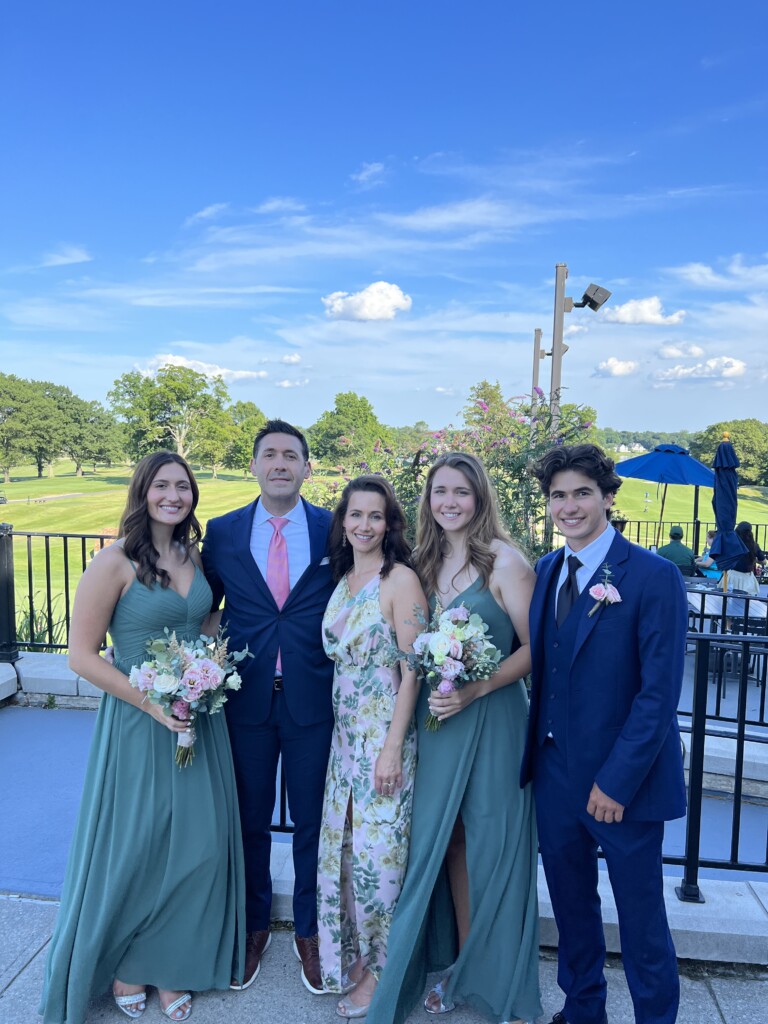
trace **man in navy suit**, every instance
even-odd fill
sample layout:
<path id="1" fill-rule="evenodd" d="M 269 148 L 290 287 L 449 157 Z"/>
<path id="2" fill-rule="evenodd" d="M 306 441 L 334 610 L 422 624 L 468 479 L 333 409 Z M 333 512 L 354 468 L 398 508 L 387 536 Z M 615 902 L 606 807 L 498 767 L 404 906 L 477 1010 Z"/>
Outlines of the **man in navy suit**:
<path id="1" fill-rule="evenodd" d="M 333 668 L 322 647 L 321 621 L 333 587 L 327 549 L 331 513 L 300 499 L 300 488 L 311 472 L 307 442 L 301 432 L 284 420 L 269 421 L 256 435 L 250 468 L 261 489 L 256 502 L 208 522 L 202 553 L 206 574 L 214 594 L 214 609 L 225 599 L 222 625 L 234 650 L 247 647 L 254 657 L 241 662 L 242 689 L 229 695 L 226 709 L 238 787 L 246 871 L 246 957 L 243 980 L 233 979 L 232 988 L 245 989 L 256 979 L 270 936 L 272 886 L 270 873 L 271 823 L 275 800 L 278 757 L 282 757 L 293 829 L 295 951 L 302 964 L 301 980 L 314 995 L 323 992 L 317 942 L 316 894 L 318 847 L 324 787 L 333 721 L 331 695 Z M 276 539 L 281 546 L 284 592 L 275 592 L 276 563 L 272 554 Z"/>
<path id="2" fill-rule="evenodd" d="M 677 962 L 665 912 L 661 855 L 664 821 L 683 816 L 687 809 L 676 711 L 682 683 L 688 605 L 680 572 L 673 564 L 629 542 L 610 525 L 608 513 L 621 482 L 611 461 L 595 444 L 553 447 L 534 467 L 556 528 L 566 537 L 565 548 L 540 559 L 530 615 L 533 679 L 528 736 L 521 775 L 523 785 L 533 778 L 541 853 L 559 935 L 558 980 L 566 1002 L 551 1024 L 605 1024 L 605 946 L 598 889 L 597 849 L 603 850 L 617 907 L 624 968 L 638 1024 L 674 1024 L 679 1001 Z"/>

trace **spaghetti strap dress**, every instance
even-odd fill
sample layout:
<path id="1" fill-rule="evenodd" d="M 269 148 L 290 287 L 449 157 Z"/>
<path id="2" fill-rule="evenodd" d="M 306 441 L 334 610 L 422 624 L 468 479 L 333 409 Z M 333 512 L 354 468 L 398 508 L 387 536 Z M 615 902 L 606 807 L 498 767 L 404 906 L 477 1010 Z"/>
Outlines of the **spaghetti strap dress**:
<path id="1" fill-rule="evenodd" d="M 323 621 L 325 651 L 335 662 L 333 697 L 335 724 L 326 780 L 322 827 L 319 848 L 318 887 L 319 950 L 325 990 L 341 993 L 343 976 L 359 956 L 377 979 L 386 966 L 389 928 L 403 882 L 408 855 L 413 785 L 416 763 L 416 730 L 412 723 L 403 741 L 402 786 L 390 794 L 378 794 L 373 786 L 375 765 L 391 724 L 400 682 L 399 654 L 395 632 L 383 616 L 380 604 L 380 576 L 376 576 L 354 596 L 344 576 L 331 598 Z"/>
<path id="2" fill-rule="evenodd" d="M 85 1024 L 89 1000 L 109 989 L 115 977 L 126 983 L 180 991 L 228 988 L 233 975 L 240 976 L 244 947 L 244 868 L 232 756 L 224 714 L 198 716 L 192 765 L 180 769 L 175 763 L 176 735 L 143 711 L 107 693 L 101 698 L 84 784 L 82 800 L 66 871 L 61 906 L 49 951 L 40 1011 L 44 1024 Z M 147 659 L 146 641 L 164 636 L 165 626 L 181 640 L 195 640 L 211 605 L 211 590 L 198 567 L 186 598 L 170 588 L 148 587 L 136 579 L 117 604 L 110 627 L 116 666 L 126 673 Z"/>
<path id="3" fill-rule="evenodd" d="M 437 732 L 426 731 L 423 725 L 428 712 L 427 687 L 422 688 L 417 706 L 418 760 L 414 791 L 410 853 L 406 877 L 390 932 L 387 964 L 368 1010 L 368 1024 L 401 1024 L 424 995 L 428 972 L 451 970 L 443 1001 L 468 1004 L 492 1021 L 531 1020 L 541 1014 L 538 969 L 537 841 L 530 785 L 520 790 L 518 779 L 527 726 L 528 700 L 522 679 L 475 700 L 458 714 L 444 721 Z M 469 884 L 470 932 L 459 954 L 456 923 L 444 859 L 457 815 L 464 823 Z M 506 658 L 512 648 L 515 630 L 508 616 L 478 579 L 448 606 L 463 605 L 486 621 L 494 644 Z"/>

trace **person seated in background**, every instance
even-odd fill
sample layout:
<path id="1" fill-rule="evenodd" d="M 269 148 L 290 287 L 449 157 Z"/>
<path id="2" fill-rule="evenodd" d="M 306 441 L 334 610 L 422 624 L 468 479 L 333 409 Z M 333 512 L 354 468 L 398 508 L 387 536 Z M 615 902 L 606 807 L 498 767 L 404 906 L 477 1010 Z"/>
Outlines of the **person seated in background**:
<path id="1" fill-rule="evenodd" d="M 676 525 L 671 527 L 669 535 L 669 543 L 659 548 L 656 554 L 674 563 L 678 568 L 683 576 L 692 576 L 696 575 L 695 557 L 693 551 L 682 543 L 684 532 L 682 526 Z"/>
<path id="2" fill-rule="evenodd" d="M 698 572 L 705 577 L 718 580 L 722 577 L 722 573 L 712 559 L 708 558 L 710 550 L 716 534 L 716 530 L 707 530 L 705 546 L 700 556 L 695 559 L 695 562 Z"/>
<path id="3" fill-rule="evenodd" d="M 736 564 L 728 570 L 728 583 L 729 589 L 743 591 L 753 596 L 759 596 L 759 585 L 755 572 L 758 564 L 762 566 L 768 557 L 758 546 L 753 536 L 751 523 L 743 521 L 736 526 L 735 531 L 747 549 Z M 711 568 L 715 563 L 710 556 L 697 560 L 697 565 L 703 571 Z"/>

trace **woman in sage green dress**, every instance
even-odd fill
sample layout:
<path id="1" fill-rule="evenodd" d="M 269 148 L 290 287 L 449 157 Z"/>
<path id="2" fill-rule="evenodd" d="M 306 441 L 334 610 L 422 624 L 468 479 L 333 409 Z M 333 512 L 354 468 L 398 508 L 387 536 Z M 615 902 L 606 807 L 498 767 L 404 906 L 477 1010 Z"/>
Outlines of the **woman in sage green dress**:
<path id="1" fill-rule="evenodd" d="M 417 706 L 418 748 L 409 865 L 390 933 L 388 963 L 369 1009 L 368 1024 L 402 1024 L 424 992 L 428 972 L 441 971 L 440 979 L 427 995 L 424 1009 L 433 1014 L 449 1013 L 457 1002 L 469 1004 L 494 1022 L 529 1021 L 541 1014 L 538 972 L 537 842 L 530 788 L 519 789 L 519 769 L 526 733 L 528 703 L 523 678 L 530 669 L 528 612 L 534 581 L 533 571 L 499 524 L 494 491 L 481 462 L 470 454 L 454 453 L 440 457 L 430 469 L 421 502 L 415 564 L 431 602 L 444 608 L 462 605 L 482 616 L 503 659 L 492 677 L 445 695 L 423 688 Z M 423 724 L 430 710 L 441 722 L 437 732 L 426 731 Z"/>
<path id="2" fill-rule="evenodd" d="M 179 640 L 193 640 L 219 626 L 209 618 L 212 595 L 201 569 L 197 546 L 201 531 L 194 514 L 199 489 L 185 461 L 171 452 L 159 452 L 142 459 L 133 476 L 117 542 L 97 554 L 83 576 L 75 598 L 70 635 L 71 669 L 105 691 L 97 717 L 77 825 L 70 852 L 60 911 L 49 951 L 41 1008 L 44 1024 L 85 1024 L 89 1000 L 111 986 L 118 1007 L 131 1018 L 142 1016 L 149 984 L 157 988 L 162 1011 L 172 1020 L 186 1020 L 191 1012 L 191 990 L 226 989 L 238 974 L 243 950 L 244 875 L 234 775 L 224 714 L 198 716 L 193 762 L 183 769 L 175 765 L 176 738 L 189 726 L 143 698 L 127 681 L 131 667 L 147 659 L 146 642 L 174 630 Z M 114 665 L 99 654 L 107 630 L 114 644 Z"/>

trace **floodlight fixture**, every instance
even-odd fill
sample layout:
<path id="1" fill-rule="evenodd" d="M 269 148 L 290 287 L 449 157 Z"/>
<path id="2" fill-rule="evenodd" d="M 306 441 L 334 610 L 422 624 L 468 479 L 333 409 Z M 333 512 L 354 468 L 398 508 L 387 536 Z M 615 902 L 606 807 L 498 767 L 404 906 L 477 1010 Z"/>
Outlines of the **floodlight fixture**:
<path id="1" fill-rule="evenodd" d="M 579 308 L 588 307 L 595 312 L 610 298 L 612 293 L 608 290 L 598 285 L 591 283 L 585 291 L 581 301 L 572 303 L 574 308 Z"/>

